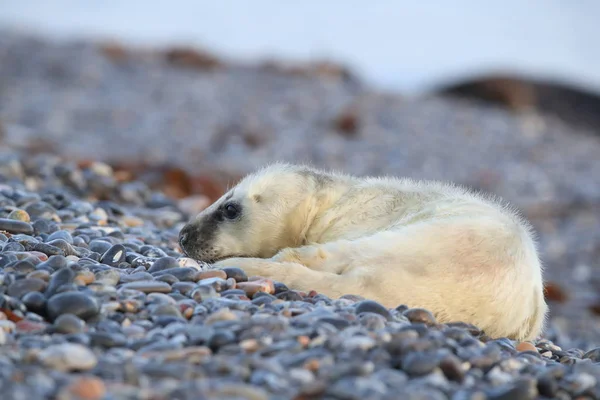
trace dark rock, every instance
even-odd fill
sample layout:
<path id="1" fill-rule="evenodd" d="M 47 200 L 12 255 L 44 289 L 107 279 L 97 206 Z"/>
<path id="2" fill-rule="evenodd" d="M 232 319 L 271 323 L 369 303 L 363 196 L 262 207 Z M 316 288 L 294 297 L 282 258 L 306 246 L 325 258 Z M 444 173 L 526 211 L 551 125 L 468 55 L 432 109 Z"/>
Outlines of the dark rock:
<path id="1" fill-rule="evenodd" d="M 242 269 L 234 267 L 227 267 L 229 268 L 224 268 L 223 270 L 226 274 L 227 278 L 231 278 L 235 279 L 236 282 L 247 282 L 248 278 L 246 274 Z"/>
<path id="2" fill-rule="evenodd" d="M 49 317 L 53 321 L 61 315 L 66 314 L 72 314 L 84 320 L 87 320 L 97 315 L 100 311 L 100 306 L 98 302 L 95 298 L 81 292 L 71 292 L 58 293 L 49 298 L 47 302 L 47 313 Z"/>
<path id="3" fill-rule="evenodd" d="M 21 299 L 23 303 L 27 308 L 30 311 L 34 312 L 38 314 L 44 314 L 46 307 L 46 299 L 45 295 L 39 292 L 30 292 L 25 294 Z"/>
<path id="4" fill-rule="evenodd" d="M 29 223 L 21 221 L 3 218 L 0 218 L 0 230 L 6 231 L 13 234 L 18 234 L 20 233 L 30 235 L 34 233 L 34 227 Z"/>
<path id="5" fill-rule="evenodd" d="M 119 244 L 115 244 L 101 256 L 100 262 L 107 265 L 114 266 L 118 265 L 125 260 L 126 254 L 126 249 L 123 245 Z"/>
<path id="6" fill-rule="evenodd" d="M 356 305 L 355 312 L 357 315 L 361 313 L 368 312 L 378 314 L 382 316 L 388 320 L 391 320 L 391 315 L 387 308 L 380 304 L 374 301 L 368 300 L 364 300 Z"/>
<path id="7" fill-rule="evenodd" d="M 172 257 L 161 257 L 156 260 L 148 270 L 149 273 L 153 273 L 155 272 L 162 271 L 174 268 L 179 268 L 179 265 L 176 259 Z"/>
<path id="8" fill-rule="evenodd" d="M 45 292 L 46 297 L 49 298 L 53 296 L 58 290 L 61 286 L 73 283 L 76 276 L 76 273 L 70 268 L 61 268 L 51 276 L 51 278 Z"/>

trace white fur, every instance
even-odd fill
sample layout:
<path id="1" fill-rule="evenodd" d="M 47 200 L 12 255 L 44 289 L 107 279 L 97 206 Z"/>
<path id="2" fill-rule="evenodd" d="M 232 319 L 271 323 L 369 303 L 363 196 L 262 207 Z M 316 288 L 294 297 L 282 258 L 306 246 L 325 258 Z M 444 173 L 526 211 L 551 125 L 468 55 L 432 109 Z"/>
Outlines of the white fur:
<path id="1" fill-rule="evenodd" d="M 492 199 L 470 192 L 463 188 L 438 182 L 418 182 L 405 179 L 356 177 L 287 164 L 274 164 L 245 178 L 228 194 L 244 205 L 244 215 L 239 223 L 223 223 L 211 252 L 219 258 L 237 256 L 216 263 L 217 267 L 237 266 L 249 274 L 272 278 L 298 290 L 314 290 L 332 297 L 355 293 L 393 308 L 399 305 L 428 308 L 440 322 L 464 321 L 476 325 L 493 337 L 504 336 L 519 340 L 532 339 L 541 333 L 547 311 L 543 293 L 542 271 L 530 225 L 513 210 Z M 197 217 L 194 223 L 198 224 L 224 200 L 225 196 Z"/>

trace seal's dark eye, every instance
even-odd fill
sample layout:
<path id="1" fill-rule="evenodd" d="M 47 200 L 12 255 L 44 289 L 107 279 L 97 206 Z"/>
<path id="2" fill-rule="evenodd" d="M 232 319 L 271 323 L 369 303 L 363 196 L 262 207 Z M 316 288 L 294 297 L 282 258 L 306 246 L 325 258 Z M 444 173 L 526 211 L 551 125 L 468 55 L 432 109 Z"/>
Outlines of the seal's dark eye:
<path id="1" fill-rule="evenodd" d="M 223 215 L 228 219 L 234 219 L 239 215 L 239 211 L 236 205 L 230 203 L 230 204 L 225 205 L 223 209 Z"/>

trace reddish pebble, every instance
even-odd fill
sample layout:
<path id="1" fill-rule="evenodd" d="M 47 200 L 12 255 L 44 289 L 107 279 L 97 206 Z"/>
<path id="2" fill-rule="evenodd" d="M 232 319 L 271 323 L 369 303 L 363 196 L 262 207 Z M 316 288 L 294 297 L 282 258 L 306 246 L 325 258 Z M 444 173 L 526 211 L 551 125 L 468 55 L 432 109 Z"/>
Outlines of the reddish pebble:
<path id="1" fill-rule="evenodd" d="M 537 348 L 531 343 L 529 342 L 521 342 L 516 346 L 516 350 L 520 352 L 531 351 L 538 352 Z"/>
<path id="2" fill-rule="evenodd" d="M 297 341 L 304 347 L 308 346 L 309 342 L 310 344 L 310 338 L 307 336 L 303 335 L 297 337 Z"/>
<path id="3" fill-rule="evenodd" d="M 194 308 L 195 307 L 191 305 L 186 303 L 181 303 L 178 305 L 180 311 L 184 317 L 184 318 L 189 319 L 193 316 Z"/>
<path id="4" fill-rule="evenodd" d="M 83 400 L 98 400 L 104 398 L 106 394 L 106 388 L 104 382 L 97 377 L 89 376 L 82 376 L 75 379 L 71 384 L 67 386 L 66 391 L 70 395 Z"/>
<path id="5" fill-rule="evenodd" d="M 77 274 L 76 279 L 80 279 L 82 281 L 87 285 L 94 282 L 95 280 L 95 274 L 88 270 L 84 270 L 82 271 L 81 271 Z"/>
<path id="6" fill-rule="evenodd" d="M 210 270 L 206 271 L 202 271 L 197 274 L 197 281 L 205 279 L 213 278 L 217 277 L 225 280 L 227 279 L 227 275 L 225 271 L 219 270 Z"/>
<path id="7" fill-rule="evenodd" d="M 237 288 L 244 290 L 244 291 L 248 297 L 252 297 L 255 294 L 259 292 L 265 292 L 271 294 L 275 292 L 273 281 L 269 279 L 263 278 L 258 280 L 246 282 L 237 283 Z"/>

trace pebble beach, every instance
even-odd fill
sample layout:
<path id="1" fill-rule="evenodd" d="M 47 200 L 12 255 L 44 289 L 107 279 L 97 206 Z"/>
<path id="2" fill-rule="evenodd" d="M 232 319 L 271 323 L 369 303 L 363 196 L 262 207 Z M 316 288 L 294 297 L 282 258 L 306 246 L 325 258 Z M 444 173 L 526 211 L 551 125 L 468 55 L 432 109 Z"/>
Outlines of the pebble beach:
<path id="1" fill-rule="evenodd" d="M 134 61 L 91 45 L 55 45 L 7 33 L 0 42 L 0 119 L 4 135 L 0 161 L 0 387 L 1 399 L 569 399 L 600 399 L 600 328 L 589 306 L 597 301 L 597 263 L 599 185 L 594 179 L 600 140 L 588 131 L 571 131 L 562 122 L 540 116 L 514 118 L 501 110 L 440 98 L 413 101 L 369 92 L 343 74 L 314 78 L 264 69 L 233 69 L 193 71 L 149 58 Z M 168 161 L 196 172 L 218 166 L 224 177 L 244 173 L 271 157 L 276 148 L 286 160 L 308 161 L 361 174 L 412 172 L 414 177 L 442 178 L 453 169 L 457 181 L 497 192 L 523 208 L 537 226 L 550 280 L 560 283 L 570 301 L 552 301 L 548 328 L 539 340 L 521 343 L 488 336 L 476 327 L 459 322 L 440 325 L 427 309 L 390 308 L 351 293 L 335 300 L 315 292 L 300 292 L 268 279 L 246 276 L 240 269 L 215 270 L 184 256 L 177 244 L 178 232 L 191 216 L 190 198 L 173 198 L 142 179 L 127 177 L 111 166 L 112 162 Z M 451 137 L 463 126 L 488 126 L 492 137 L 467 140 L 474 156 L 460 165 L 449 154 L 440 130 Z M 398 156 L 382 151 L 400 139 L 386 130 L 432 135 L 430 141 L 408 140 Z M 510 161 L 498 152 L 476 154 L 478 140 L 512 149 Z M 418 164 L 428 142 L 440 165 Z M 149 81 L 155 85 L 154 97 L 135 91 Z M 534 157 L 542 160 L 533 172 L 519 174 Z M 32 147 L 38 140 L 52 145 L 51 155 Z M 492 153 L 494 167 L 476 169 Z M 138 104 L 139 115 L 128 112 L 126 104 Z M 548 164 L 556 174 L 536 174 Z M 276 111 L 254 114 L 252 106 Z M 360 145 L 365 149 L 360 159 L 352 155 Z M 197 86 L 176 93 L 187 81 Z M 309 143 L 322 134 L 318 149 Z M 176 94 L 180 102 L 170 110 L 171 101 Z M 401 114 L 384 111 L 397 106 Z M 80 140 L 85 134 L 99 142 Z M 202 110 L 193 119 L 189 110 Z M 291 104 L 288 109 L 274 107 L 278 104 Z M 331 134 L 331 120 L 339 133 Z M 207 91 L 218 100 L 207 101 Z M 407 116 L 418 114 L 420 123 Z M 33 56 L 38 63 L 24 61 Z"/>

